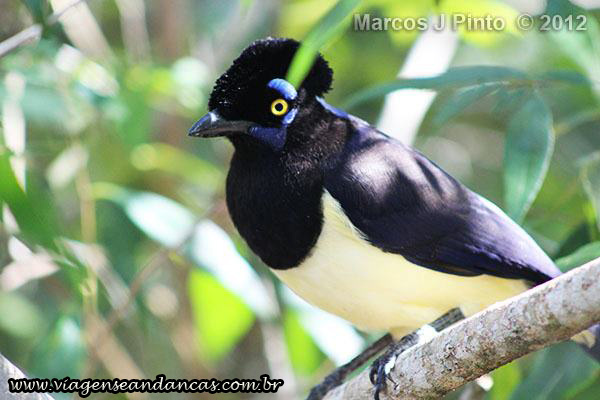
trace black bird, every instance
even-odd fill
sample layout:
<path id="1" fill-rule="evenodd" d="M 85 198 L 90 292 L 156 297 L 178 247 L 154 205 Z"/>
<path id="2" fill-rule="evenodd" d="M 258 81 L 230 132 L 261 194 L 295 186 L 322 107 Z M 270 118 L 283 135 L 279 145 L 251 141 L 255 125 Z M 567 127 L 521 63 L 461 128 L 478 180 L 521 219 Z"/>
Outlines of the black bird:
<path id="1" fill-rule="evenodd" d="M 284 79 L 299 43 L 291 39 L 268 39 L 253 42 L 216 82 L 209 101 L 209 112 L 189 130 L 191 136 L 205 137 L 226 136 L 235 148 L 226 184 L 227 205 L 235 226 L 251 248 L 285 284 L 310 303 L 347 320 L 364 330 L 389 331 L 397 338 L 421 327 L 456 308 L 467 316 L 555 277 L 561 273 L 552 261 L 525 231 L 493 204 L 464 186 L 419 152 L 378 131 L 369 124 L 326 103 L 321 97 L 331 88 L 333 72 L 320 54 L 300 87 L 295 87 Z M 374 373 L 379 390 L 385 381 L 384 358 L 375 363 Z M 600 358 L 600 344 L 591 349 Z"/>

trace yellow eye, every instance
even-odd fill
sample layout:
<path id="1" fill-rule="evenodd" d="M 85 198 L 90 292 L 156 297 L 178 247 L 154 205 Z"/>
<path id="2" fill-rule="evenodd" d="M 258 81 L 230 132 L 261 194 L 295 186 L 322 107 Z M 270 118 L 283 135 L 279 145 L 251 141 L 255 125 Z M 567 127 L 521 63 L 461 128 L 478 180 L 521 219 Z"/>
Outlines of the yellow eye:
<path id="1" fill-rule="evenodd" d="M 288 103 L 283 99 L 280 98 L 275 100 L 271 103 L 271 110 L 272 114 L 276 116 L 280 116 L 284 114 L 288 111 Z"/>

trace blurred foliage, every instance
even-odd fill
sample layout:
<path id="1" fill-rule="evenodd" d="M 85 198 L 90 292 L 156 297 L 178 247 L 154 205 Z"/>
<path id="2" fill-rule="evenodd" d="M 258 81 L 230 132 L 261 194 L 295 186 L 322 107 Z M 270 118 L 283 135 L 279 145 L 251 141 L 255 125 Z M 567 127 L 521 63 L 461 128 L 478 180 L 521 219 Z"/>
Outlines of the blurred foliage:
<path id="1" fill-rule="evenodd" d="M 266 35 L 307 38 L 289 75 L 299 82 L 319 48 L 335 70 L 335 87 L 326 99 L 369 121 L 376 123 L 385 94 L 405 88 L 436 90 L 437 96 L 421 124 L 415 146 L 451 173 L 505 210 L 529 231 L 564 271 L 600 256 L 600 44 L 599 11 L 561 0 L 523 2 L 482 0 L 402 1 L 391 0 L 197 1 L 90 0 L 68 10 L 58 24 L 51 15 L 59 1 L 13 0 L 1 4 L 0 41 L 37 22 L 44 27 L 40 41 L 17 48 L 0 59 L 0 352 L 38 377 L 124 377 L 133 375 L 202 378 L 256 377 L 265 372 L 287 381 L 278 397 L 296 399 L 337 364 L 346 361 L 373 337 L 358 332 L 344 322 L 310 307 L 280 285 L 238 237 L 226 213 L 223 188 L 231 147 L 224 141 L 200 141 L 186 137 L 187 128 L 204 113 L 213 82 L 248 43 Z M 351 30 L 354 11 L 382 17 L 428 17 L 437 13 L 469 12 L 511 18 L 534 7 L 534 14 L 587 15 L 586 32 L 521 32 L 511 27 L 502 32 L 458 31 L 459 44 L 448 72 L 434 77 L 399 79 L 395 78 L 420 32 L 413 31 L 362 32 Z M 487 399 L 600 399 L 600 368 L 569 342 L 531 355 L 494 371 Z M 173 392 L 168 398 L 198 398 Z M 249 396 L 221 395 L 224 399 Z"/>

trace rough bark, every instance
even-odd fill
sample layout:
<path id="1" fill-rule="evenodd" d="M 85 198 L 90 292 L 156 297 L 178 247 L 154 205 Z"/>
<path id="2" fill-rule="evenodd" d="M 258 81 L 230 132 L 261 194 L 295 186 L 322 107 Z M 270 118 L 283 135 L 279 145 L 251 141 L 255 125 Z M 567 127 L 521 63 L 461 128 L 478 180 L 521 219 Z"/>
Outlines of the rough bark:
<path id="1" fill-rule="evenodd" d="M 398 358 L 390 376 L 395 383 L 389 382 L 386 391 L 380 396 L 384 399 L 422 399 L 437 398 L 515 359 L 539 349 L 567 339 L 600 321 L 600 258 L 550 281 L 518 296 L 497 304 L 453 326 L 422 345 L 409 349 Z M 373 389 L 368 377 L 368 370 L 332 391 L 324 398 L 328 400 L 340 399 L 353 400 L 373 398 Z"/>

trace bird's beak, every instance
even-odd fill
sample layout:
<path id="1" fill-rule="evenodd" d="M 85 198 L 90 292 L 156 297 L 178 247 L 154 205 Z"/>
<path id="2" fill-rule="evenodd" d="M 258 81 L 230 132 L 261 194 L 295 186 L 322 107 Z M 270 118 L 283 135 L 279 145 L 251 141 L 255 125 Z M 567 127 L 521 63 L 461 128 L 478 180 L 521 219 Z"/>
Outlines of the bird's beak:
<path id="1" fill-rule="evenodd" d="M 231 121 L 223 118 L 215 111 L 211 111 L 194 124 L 188 133 L 189 136 L 198 137 L 205 137 L 203 138 L 222 136 L 226 136 L 237 133 L 247 133 L 248 128 L 253 125 L 250 121 L 237 120 Z"/>

